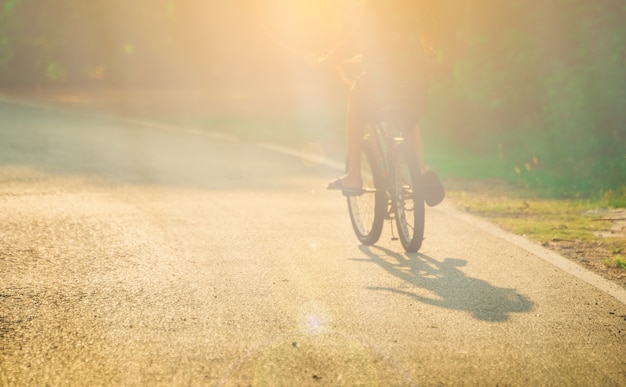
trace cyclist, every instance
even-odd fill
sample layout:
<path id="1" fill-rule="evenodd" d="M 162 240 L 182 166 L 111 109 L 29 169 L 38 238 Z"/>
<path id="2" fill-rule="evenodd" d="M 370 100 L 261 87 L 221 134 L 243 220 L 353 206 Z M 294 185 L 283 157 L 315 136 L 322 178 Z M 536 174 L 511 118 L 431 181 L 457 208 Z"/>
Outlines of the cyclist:
<path id="1" fill-rule="evenodd" d="M 347 173 L 329 183 L 328 189 L 340 190 L 345 195 L 358 195 L 362 193 L 360 170 L 361 151 L 364 132 L 367 123 L 375 119 L 375 115 L 385 106 L 407 106 L 407 110 L 405 126 L 412 129 L 405 131 L 405 137 L 414 147 L 421 170 L 426 171 L 421 159 L 421 139 L 418 122 L 427 109 L 428 79 L 427 62 L 432 51 L 430 44 L 431 40 L 425 33 L 428 25 L 432 32 L 433 26 L 422 0 L 366 0 L 362 28 L 362 66 L 364 71 L 352 87 L 348 100 L 346 121 L 347 133 Z M 429 186 L 426 202 L 430 205 L 437 205 L 443 198 L 443 188 L 435 173 L 430 171 L 423 175 Z"/>

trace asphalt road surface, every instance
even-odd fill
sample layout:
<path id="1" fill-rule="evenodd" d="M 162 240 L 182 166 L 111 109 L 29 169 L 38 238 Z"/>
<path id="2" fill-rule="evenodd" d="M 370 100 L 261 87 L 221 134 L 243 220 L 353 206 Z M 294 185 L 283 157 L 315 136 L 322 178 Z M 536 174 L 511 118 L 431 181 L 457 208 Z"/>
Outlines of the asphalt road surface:
<path id="1" fill-rule="evenodd" d="M 626 386 L 626 304 L 613 296 L 466 218 L 457 216 L 445 201 L 441 208 L 428 209 L 426 239 L 419 254 L 405 254 L 399 242 L 392 240 L 388 224 L 377 247 L 360 247 L 352 231 L 343 197 L 323 188 L 339 171 L 249 142 L 182 128 L 153 126 L 0 102 L 0 386 L 155 385 L 535 385 Z"/>

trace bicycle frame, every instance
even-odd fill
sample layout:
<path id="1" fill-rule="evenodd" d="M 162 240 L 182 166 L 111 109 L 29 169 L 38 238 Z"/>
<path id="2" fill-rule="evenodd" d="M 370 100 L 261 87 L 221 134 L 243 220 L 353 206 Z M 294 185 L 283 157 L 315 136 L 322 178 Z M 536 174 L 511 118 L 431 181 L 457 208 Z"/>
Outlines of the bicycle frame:
<path id="1" fill-rule="evenodd" d="M 402 131 L 396 125 L 391 113 L 398 115 L 403 113 L 402 107 L 398 108 L 390 107 L 384 108 L 380 119 L 373 121 L 378 123 L 368 125 L 364 138 L 371 137 L 377 158 L 380 163 L 379 167 L 383 174 L 384 187 L 387 191 L 388 200 L 392 205 L 391 196 L 394 192 L 390 192 L 392 185 L 390 170 L 391 162 L 391 149 L 398 146 L 405 141 Z M 388 217 L 393 217 L 393 208 L 390 204 L 388 208 Z M 383 113 L 386 109 L 387 113 Z"/>

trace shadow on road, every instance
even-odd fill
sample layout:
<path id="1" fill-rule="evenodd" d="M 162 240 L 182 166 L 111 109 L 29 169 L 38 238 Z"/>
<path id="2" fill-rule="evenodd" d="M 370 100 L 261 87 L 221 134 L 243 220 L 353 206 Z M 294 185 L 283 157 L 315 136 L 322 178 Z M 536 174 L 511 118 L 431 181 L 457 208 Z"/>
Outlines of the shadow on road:
<path id="1" fill-rule="evenodd" d="M 388 291 L 409 296 L 421 302 L 432 305 L 454 310 L 468 311 L 475 319 L 496 322 L 508 321 L 510 313 L 530 312 L 534 304 L 526 297 L 520 294 L 513 289 L 496 287 L 483 280 L 469 277 L 459 269 L 467 264 L 467 260 L 450 258 L 440 261 L 423 254 L 399 254 L 381 247 L 360 246 L 361 251 L 366 254 L 370 261 L 378 265 L 389 273 L 418 288 L 414 291 L 394 288 L 374 287 L 369 289 Z M 429 291 L 433 296 L 425 296 L 423 290 Z"/>

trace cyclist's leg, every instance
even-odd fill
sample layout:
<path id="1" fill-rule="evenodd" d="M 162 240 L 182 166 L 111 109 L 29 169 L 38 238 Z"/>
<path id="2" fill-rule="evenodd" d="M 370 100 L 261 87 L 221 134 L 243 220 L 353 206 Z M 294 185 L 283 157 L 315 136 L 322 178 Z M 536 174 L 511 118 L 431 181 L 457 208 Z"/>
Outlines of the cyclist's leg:
<path id="1" fill-rule="evenodd" d="M 347 157 L 348 169 L 344 181 L 348 186 L 357 187 L 361 187 L 361 178 L 360 174 L 361 170 L 360 164 L 363 139 L 366 123 L 362 113 L 360 89 L 358 86 L 355 86 L 348 101 L 346 116 L 347 142 Z"/>
<path id="2" fill-rule="evenodd" d="M 421 129 L 419 123 L 415 123 L 411 129 L 405 133 L 405 137 L 407 141 L 410 145 L 415 153 L 419 168 L 420 171 L 424 172 L 426 168 L 423 162 L 422 155 Z"/>
<path id="3" fill-rule="evenodd" d="M 425 202 L 430 206 L 434 206 L 440 203 L 445 198 L 445 190 L 439 178 L 435 172 L 427 167 L 423 161 L 422 155 L 421 132 L 420 126 L 416 123 L 414 127 L 405 134 L 405 138 L 412 148 L 417 161 L 419 170 L 422 175 L 422 179 L 424 198 Z"/>
<path id="4" fill-rule="evenodd" d="M 346 117 L 347 145 L 347 173 L 329 184 L 329 187 L 355 189 L 361 188 L 362 183 L 361 178 L 361 153 L 363 145 L 363 139 L 366 123 L 362 110 L 362 100 L 361 89 L 357 83 L 352 89 L 348 98 Z"/>

